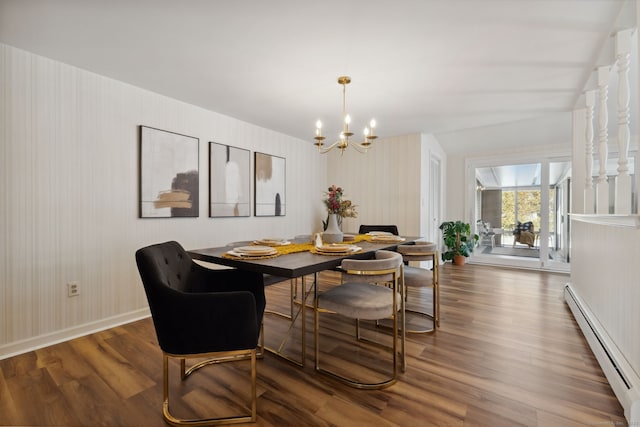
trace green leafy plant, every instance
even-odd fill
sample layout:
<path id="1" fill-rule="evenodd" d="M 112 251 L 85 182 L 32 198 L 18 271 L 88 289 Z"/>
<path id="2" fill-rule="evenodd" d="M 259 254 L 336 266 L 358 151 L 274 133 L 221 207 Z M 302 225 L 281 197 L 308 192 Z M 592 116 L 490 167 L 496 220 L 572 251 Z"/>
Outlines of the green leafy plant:
<path id="1" fill-rule="evenodd" d="M 443 234 L 444 243 L 447 250 L 442 252 L 441 256 L 443 261 L 449 260 L 453 261 L 455 255 L 460 255 L 466 257 L 470 256 L 479 237 L 478 235 L 472 233 L 470 224 L 460 221 L 447 221 L 442 223 L 439 227 Z"/>

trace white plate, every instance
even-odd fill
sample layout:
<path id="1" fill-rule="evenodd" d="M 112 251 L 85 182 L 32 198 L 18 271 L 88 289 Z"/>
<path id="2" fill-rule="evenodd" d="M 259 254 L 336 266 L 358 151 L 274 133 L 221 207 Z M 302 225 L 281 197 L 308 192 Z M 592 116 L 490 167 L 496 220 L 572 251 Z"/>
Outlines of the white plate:
<path id="1" fill-rule="evenodd" d="M 318 250 L 324 252 L 346 252 L 350 250 L 353 245 L 335 244 L 325 244 L 317 248 Z"/>
<path id="2" fill-rule="evenodd" d="M 252 245 L 254 246 L 245 246 L 234 248 L 233 251 L 238 253 L 256 255 L 267 255 L 272 254 L 278 252 L 270 246 Z"/>
<path id="3" fill-rule="evenodd" d="M 393 233 L 381 231 L 372 231 L 365 234 L 372 236 L 393 236 Z"/>
<path id="4" fill-rule="evenodd" d="M 319 252 L 326 254 L 346 254 L 358 251 L 362 249 L 358 246 L 352 245 L 323 245 L 322 247 L 318 247 L 315 249 Z"/>
<path id="5" fill-rule="evenodd" d="M 262 245 L 271 246 L 282 246 L 291 244 L 291 242 L 286 240 L 268 239 L 260 239 L 262 240 L 258 240 L 254 241 L 254 243 Z"/>
<path id="6" fill-rule="evenodd" d="M 272 253 L 249 253 L 237 252 L 233 250 L 229 251 L 226 252 L 226 253 L 233 256 L 238 257 L 250 259 L 251 258 L 258 258 L 268 256 L 277 255 L 277 250 Z"/>
<path id="7" fill-rule="evenodd" d="M 371 240 L 373 242 L 402 242 L 406 240 L 406 239 L 399 236 L 391 235 L 380 235 L 378 236 L 373 236 Z"/>

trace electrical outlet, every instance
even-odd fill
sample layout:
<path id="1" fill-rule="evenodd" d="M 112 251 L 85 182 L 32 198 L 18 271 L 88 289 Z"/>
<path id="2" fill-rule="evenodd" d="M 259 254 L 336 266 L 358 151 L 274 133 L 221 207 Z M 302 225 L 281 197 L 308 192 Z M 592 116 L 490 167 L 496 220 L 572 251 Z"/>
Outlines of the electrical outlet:
<path id="1" fill-rule="evenodd" d="M 80 294 L 79 289 L 79 283 L 75 281 L 71 282 L 68 282 L 67 285 L 68 297 L 78 296 Z"/>

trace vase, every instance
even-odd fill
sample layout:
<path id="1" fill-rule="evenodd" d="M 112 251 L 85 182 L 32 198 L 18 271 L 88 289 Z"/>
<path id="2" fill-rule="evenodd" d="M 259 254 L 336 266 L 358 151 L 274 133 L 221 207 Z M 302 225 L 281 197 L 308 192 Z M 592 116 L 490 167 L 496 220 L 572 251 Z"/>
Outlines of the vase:
<path id="1" fill-rule="evenodd" d="M 338 222 L 338 214 L 329 214 L 328 219 L 328 224 L 326 229 L 322 235 L 322 239 L 324 243 L 341 243 L 343 240 L 343 232 L 340 230 Z"/>

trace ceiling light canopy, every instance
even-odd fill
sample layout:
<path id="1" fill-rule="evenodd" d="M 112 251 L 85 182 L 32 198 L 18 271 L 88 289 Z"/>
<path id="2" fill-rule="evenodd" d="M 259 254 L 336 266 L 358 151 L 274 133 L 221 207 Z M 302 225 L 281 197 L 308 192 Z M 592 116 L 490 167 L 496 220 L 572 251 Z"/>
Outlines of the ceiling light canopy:
<path id="1" fill-rule="evenodd" d="M 338 147 L 343 155 L 345 149 L 350 145 L 354 147 L 358 152 L 365 153 L 370 148 L 372 141 L 378 137 L 374 135 L 374 130 L 376 123 L 374 119 L 370 120 L 369 127 L 364 128 L 364 141 L 359 143 L 349 140 L 354 135 L 349 128 L 352 119 L 346 111 L 346 85 L 351 82 L 351 78 L 347 76 L 340 76 L 337 81 L 343 88 L 343 104 L 342 108 L 343 128 L 339 135 L 338 140 L 323 149 L 325 137 L 322 134 L 322 123 L 319 119 L 316 123 L 316 134 L 314 138 L 316 140 L 315 144 L 318 148 L 318 151 L 323 154 L 328 152 L 334 148 Z"/>

